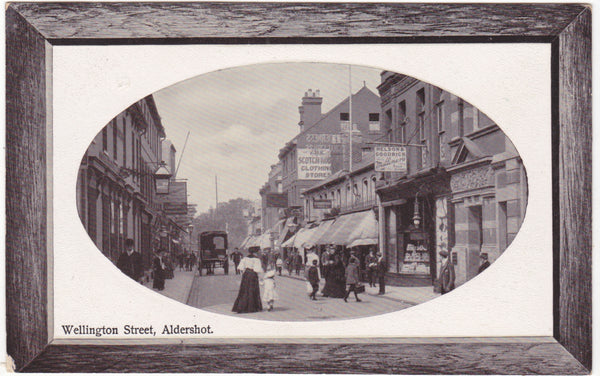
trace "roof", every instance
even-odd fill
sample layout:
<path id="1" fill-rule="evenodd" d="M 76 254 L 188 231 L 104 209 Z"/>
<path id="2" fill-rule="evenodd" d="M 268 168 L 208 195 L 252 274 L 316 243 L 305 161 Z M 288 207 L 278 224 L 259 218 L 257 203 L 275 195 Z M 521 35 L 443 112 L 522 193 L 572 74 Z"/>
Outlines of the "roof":
<path id="1" fill-rule="evenodd" d="M 316 122 L 301 132 L 296 135 L 296 136 L 286 143 L 284 147 L 280 149 L 279 154 L 279 158 L 286 154 L 290 149 L 291 151 L 291 146 L 295 144 L 296 139 L 301 136 L 310 133 L 309 131 L 314 128 L 321 124 L 329 115 L 337 111 L 339 107 L 343 106 L 350 101 L 348 96 L 344 99 L 326 113 L 322 115 L 320 119 Z M 363 94 L 364 92 L 368 92 L 375 96 L 380 97 L 366 86 L 363 86 L 362 88 L 355 93 L 351 95 L 353 99 L 358 96 Z"/>
<path id="2" fill-rule="evenodd" d="M 348 173 L 348 170 L 341 170 L 320 181 L 316 184 L 312 186 L 305 190 L 305 193 L 316 190 L 320 188 L 328 185 L 339 180 L 341 180 L 347 176 L 351 176 L 355 175 L 362 170 L 372 165 L 374 166 L 374 153 L 369 153 L 364 155 L 362 160 L 354 165 L 351 173 Z"/>

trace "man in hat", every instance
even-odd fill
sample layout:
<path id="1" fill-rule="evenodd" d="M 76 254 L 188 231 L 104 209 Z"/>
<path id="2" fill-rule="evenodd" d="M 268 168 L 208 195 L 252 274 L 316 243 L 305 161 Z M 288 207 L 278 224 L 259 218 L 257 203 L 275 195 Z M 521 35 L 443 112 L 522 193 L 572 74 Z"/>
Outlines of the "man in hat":
<path id="1" fill-rule="evenodd" d="M 481 263 L 478 270 L 478 274 L 482 273 L 482 272 L 490 266 L 490 262 L 488 261 L 488 257 L 487 253 L 481 253 L 480 256 Z"/>
<path id="2" fill-rule="evenodd" d="M 117 262 L 117 267 L 125 274 L 136 281 L 140 281 L 143 273 L 142 270 L 142 259 L 140 254 L 134 250 L 134 240 L 129 238 L 125 240 L 125 249 L 120 255 Z"/>
<path id="3" fill-rule="evenodd" d="M 379 286 L 379 290 L 378 295 L 384 295 L 385 293 L 385 276 L 388 271 L 388 265 L 381 252 L 377 252 L 377 264 L 376 268 L 377 272 Z"/>
<path id="4" fill-rule="evenodd" d="M 444 294 L 453 290 L 455 286 L 454 287 L 455 281 L 455 274 L 454 265 L 450 262 L 449 257 L 449 253 L 446 251 L 440 251 L 439 254 L 442 258 L 442 265 L 440 273 L 441 294 Z"/>

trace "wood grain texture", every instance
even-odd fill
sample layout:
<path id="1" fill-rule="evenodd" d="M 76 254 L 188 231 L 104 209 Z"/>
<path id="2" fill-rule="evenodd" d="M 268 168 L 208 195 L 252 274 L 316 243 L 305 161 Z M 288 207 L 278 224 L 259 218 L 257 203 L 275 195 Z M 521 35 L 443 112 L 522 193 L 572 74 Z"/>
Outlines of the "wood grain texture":
<path id="1" fill-rule="evenodd" d="M 8 352 L 20 368 L 47 346 L 47 314 L 46 201 L 46 93 L 45 70 L 45 40 L 14 10 L 8 9 L 6 15 L 6 167 L 6 248 L 7 344 Z"/>
<path id="2" fill-rule="evenodd" d="M 399 345 L 381 344 L 343 345 L 338 344 L 322 345 L 307 344 L 215 345 L 211 346 L 189 345 L 151 346 L 51 346 L 23 371 L 29 372 L 51 371 L 56 372 L 140 372 L 271 373 L 416 374 L 580 374 L 588 373 L 572 356 L 557 343 L 516 343 L 512 344 L 476 343 L 456 344 L 403 344 Z"/>
<path id="3" fill-rule="evenodd" d="M 582 13 L 561 33 L 559 40 L 560 146 L 559 155 L 560 219 L 560 257 L 559 340 L 574 356 L 590 369 L 592 360 L 592 173 L 592 91 L 591 40 L 591 11 L 588 9 Z"/>
<path id="4" fill-rule="evenodd" d="M 107 39 L 130 38 L 280 38 L 393 37 L 406 37 L 410 38 L 451 36 L 470 37 L 516 36 L 522 39 L 526 37 L 555 36 L 583 9 L 579 4 L 439 4 L 375 3 L 182 3 L 16 3 L 11 6 L 26 17 L 33 26 L 48 39 Z"/>
<path id="5" fill-rule="evenodd" d="M 6 263 L 8 352 L 16 359 L 18 369 L 33 372 L 144 372 L 414 373 L 509 374 L 585 374 L 591 367 L 591 78 L 590 11 L 578 4 L 430 4 L 146 3 L 13 3 L 6 12 L 7 42 L 6 208 L 7 212 Z M 553 65 L 557 98 L 555 130 L 560 148 L 554 166 L 559 181 L 554 201 L 560 203 L 556 287 L 557 337 L 561 343 L 478 343 L 474 337 L 461 344 L 366 344 L 341 344 L 145 345 L 89 346 L 47 345 L 47 267 L 45 126 L 47 106 L 46 102 L 44 40 L 53 44 L 184 43 L 221 43 L 230 39 L 234 43 L 294 43 L 310 41 L 319 43 L 412 42 L 443 43 L 450 41 L 475 42 L 522 41 L 555 42 L 558 63 Z"/>

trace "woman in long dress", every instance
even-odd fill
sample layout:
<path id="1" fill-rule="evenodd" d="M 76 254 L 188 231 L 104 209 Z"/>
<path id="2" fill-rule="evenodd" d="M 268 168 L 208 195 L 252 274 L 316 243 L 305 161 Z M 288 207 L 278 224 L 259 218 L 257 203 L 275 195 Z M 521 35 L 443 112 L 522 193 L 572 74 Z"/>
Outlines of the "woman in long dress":
<path id="1" fill-rule="evenodd" d="M 232 311 L 239 313 L 248 313 L 262 311 L 262 304 L 260 294 L 258 273 L 262 274 L 263 272 L 261 261 L 255 254 L 255 252 L 250 252 L 248 256 L 244 257 L 239 263 L 238 268 L 242 273 L 242 278 L 238 295 L 234 304 Z"/>
<path id="2" fill-rule="evenodd" d="M 330 271 L 332 283 L 331 284 L 331 289 L 328 296 L 335 298 L 344 298 L 346 294 L 345 268 L 341 257 L 339 253 L 340 252 L 336 252 L 333 258 Z"/>
<path id="3" fill-rule="evenodd" d="M 165 284 L 165 280 L 164 276 L 165 266 L 163 261 L 164 253 L 163 251 L 159 251 L 155 256 L 153 260 L 153 276 L 154 274 L 153 283 L 153 288 L 160 291 L 164 290 Z"/>

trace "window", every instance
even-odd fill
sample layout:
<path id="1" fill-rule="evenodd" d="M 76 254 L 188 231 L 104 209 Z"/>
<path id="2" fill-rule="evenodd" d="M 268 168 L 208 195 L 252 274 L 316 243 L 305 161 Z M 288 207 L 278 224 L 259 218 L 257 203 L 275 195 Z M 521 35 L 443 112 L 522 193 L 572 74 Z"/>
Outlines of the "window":
<path id="1" fill-rule="evenodd" d="M 342 112 L 341 114 L 340 112 L 340 121 L 349 121 L 349 113 Z"/>
<path id="2" fill-rule="evenodd" d="M 441 102 L 437 104 L 436 113 L 437 111 L 437 124 L 438 132 L 440 133 L 444 131 L 444 102 Z"/>
<path id="3" fill-rule="evenodd" d="M 464 136 L 464 102 L 460 99 L 459 98 L 458 107 L 458 134 L 459 138 Z"/>
<path id="4" fill-rule="evenodd" d="M 369 131 L 372 132 L 379 132 L 380 130 L 379 113 L 369 113 Z"/>
<path id="5" fill-rule="evenodd" d="M 370 198 L 368 184 L 368 180 L 366 179 L 364 180 L 363 181 L 363 187 L 362 200 L 365 201 L 369 200 Z"/>
<path id="6" fill-rule="evenodd" d="M 425 92 L 423 88 L 419 90 L 418 90 L 416 94 L 417 106 L 417 112 L 421 112 L 425 111 Z"/>
<path id="7" fill-rule="evenodd" d="M 118 146 L 117 139 L 118 131 L 117 126 L 117 122 L 115 118 L 112 123 L 112 127 L 113 133 L 112 131 L 113 141 L 113 153 L 114 153 L 113 157 L 115 160 L 116 161 L 118 157 L 117 144 Z"/>
<path id="8" fill-rule="evenodd" d="M 108 138 L 107 140 L 108 134 L 108 125 L 102 129 L 102 150 L 105 152 L 109 151 L 108 150 Z"/>
<path id="9" fill-rule="evenodd" d="M 426 137 L 425 130 L 424 113 L 422 113 L 418 115 L 418 123 L 419 135 L 420 139 L 422 142 L 425 141 Z"/>
<path id="10" fill-rule="evenodd" d="M 396 140 L 401 143 L 405 143 L 407 141 L 406 138 L 406 126 L 407 122 L 406 109 L 406 101 L 402 100 L 399 104 L 398 109 L 398 133 L 396 137 Z"/>

